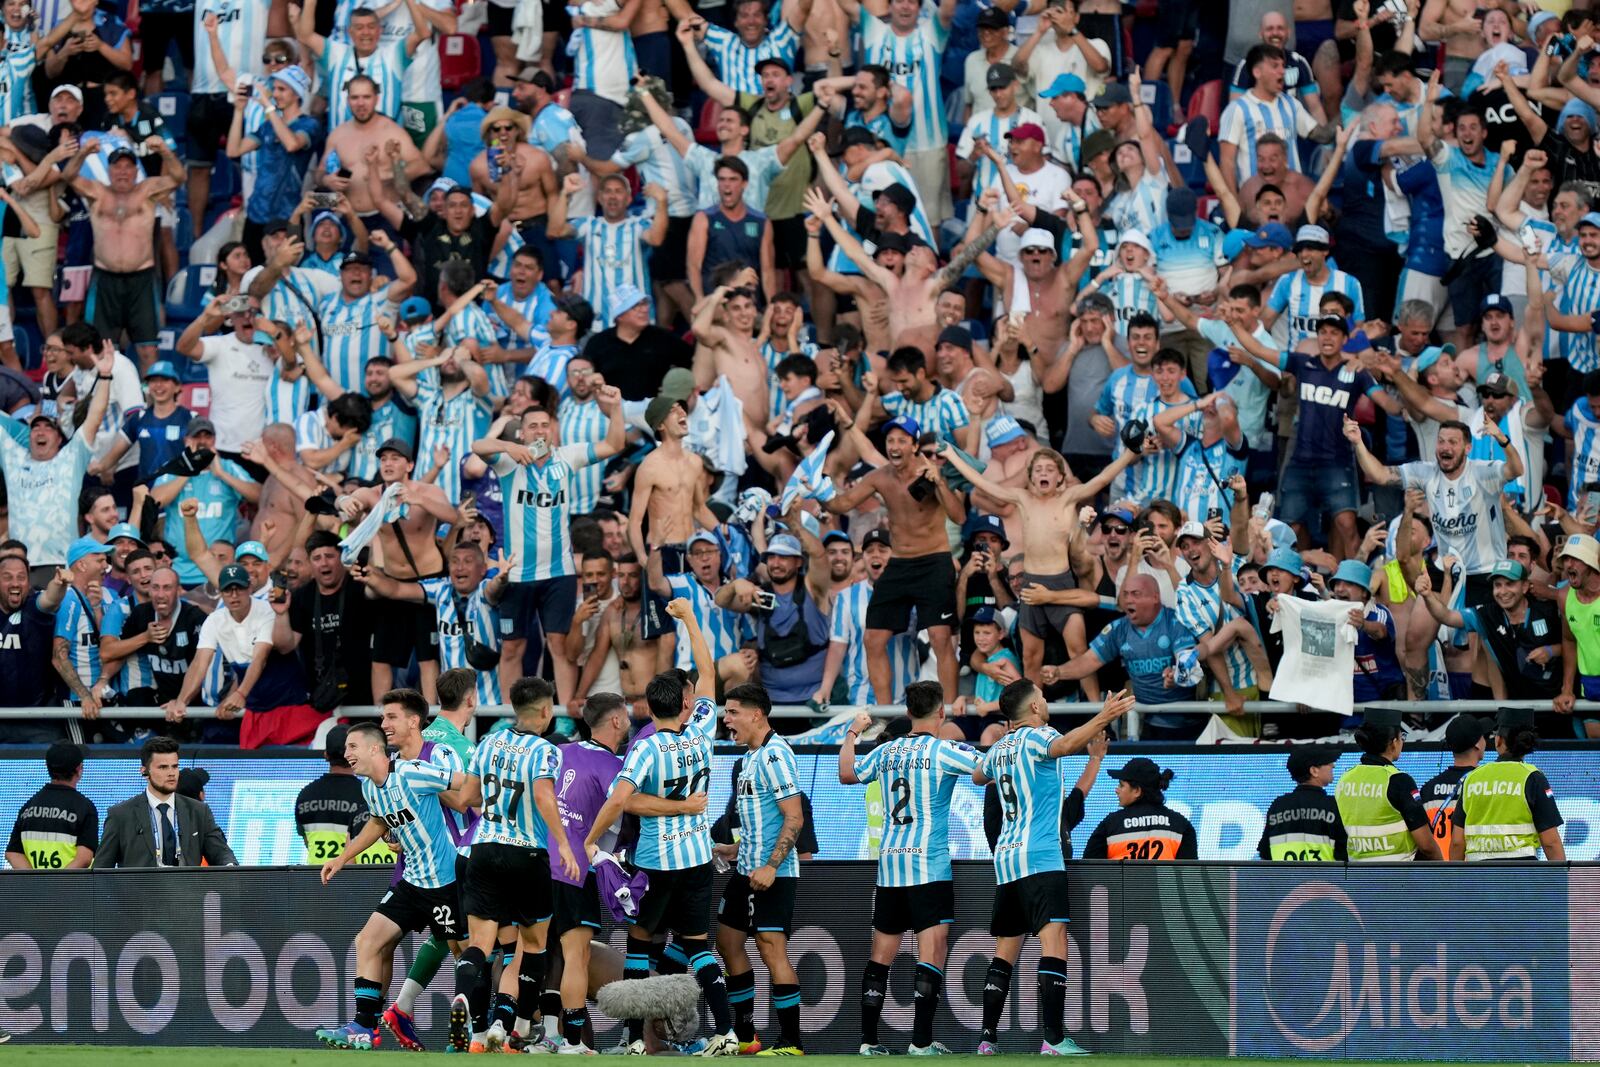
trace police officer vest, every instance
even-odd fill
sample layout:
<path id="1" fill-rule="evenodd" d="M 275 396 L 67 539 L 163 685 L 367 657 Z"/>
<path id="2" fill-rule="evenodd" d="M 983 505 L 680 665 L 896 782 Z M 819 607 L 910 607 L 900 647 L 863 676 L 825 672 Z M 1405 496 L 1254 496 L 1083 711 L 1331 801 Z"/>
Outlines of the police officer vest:
<path id="1" fill-rule="evenodd" d="M 1526 795 L 1526 781 L 1536 769 L 1533 765 L 1521 762 L 1497 761 L 1478 767 L 1466 777 L 1461 806 L 1464 812 L 1467 861 L 1537 858 L 1540 842 Z"/>
<path id="2" fill-rule="evenodd" d="M 1341 777 L 1336 788 L 1336 798 L 1341 819 L 1348 834 L 1348 859 L 1353 862 L 1413 859 L 1416 852 L 1416 845 L 1399 811 L 1389 803 L 1387 793 L 1390 779 L 1400 771 L 1392 765 L 1359 764 Z"/>
<path id="3" fill-rule="evenodd" d="M 304 826 L 304 839 L 306 850 L 306 863 L 318 865 L 341 854 L 350 840 L 348 828 L 337 824 L 327 823 L 321 824 L 309 823 Z M 396 859 L 395 850 L 380 840 L 353 858 L 353 862 L 360 864 L 393 864 Z"/>

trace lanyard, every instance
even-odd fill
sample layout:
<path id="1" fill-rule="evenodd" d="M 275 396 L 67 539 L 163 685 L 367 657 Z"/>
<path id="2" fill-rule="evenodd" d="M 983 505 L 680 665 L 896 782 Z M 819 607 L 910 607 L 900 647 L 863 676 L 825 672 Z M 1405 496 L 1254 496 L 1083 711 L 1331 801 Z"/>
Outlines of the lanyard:
<path id="1" fill-rule="evenodd" d="M 148 809 L 150 815 L 155 844 L 154 850 L 157 866 L 164 866 L 161 822 L 161 816 L 156 807 L 152 806 Z M 175 866 L 182 866 L 183 855 L 175 795 L 173 794 L 174 799 L 168 801 L 175 845 Z"/>

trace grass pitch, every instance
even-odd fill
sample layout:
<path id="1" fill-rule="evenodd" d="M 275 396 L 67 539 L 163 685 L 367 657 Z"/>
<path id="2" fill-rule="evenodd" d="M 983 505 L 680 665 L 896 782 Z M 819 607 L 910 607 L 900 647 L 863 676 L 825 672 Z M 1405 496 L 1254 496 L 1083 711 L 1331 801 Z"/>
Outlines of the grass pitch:
<path id="1" fill-rule="evenodd" d="M 9 1067 L 232 1067 L 281 1067 L 370 1061 L 374 1057 L 407 1062 L 416 1055 L 385 1047 L 366 1053 L 315 1048 L 285 1049 L 107 1047 L 57 1044 L 35 1045 L 19 1037 L 0 1049 L 0 1062 Z M 1211 1057 L 1147 1057 L 1096 1055 L 1081 1060 L 1097 1067 L 1215 1067 L 1264 1062 Z M 1041 1063 L 1036 1055 L 1011 1055 L 982 1058 L 963 1054 L 949 1059 L 1007 1067 Z M 861 1067 L 861 1057 L 840 1055 L 807 1056 L 804 1062 L 813 1067 Z M 1295 1060 L 1294 1067 L 1376 1067 L 1392 1061 L 1323 1060 Z M 429 1052 L 418 1062 L 443 1060 L 443 1053 Z M 563 1063 L 582 1062 L 568 1059 Z M 741 1057 L 741 1062 L 755 1062 Z"/>

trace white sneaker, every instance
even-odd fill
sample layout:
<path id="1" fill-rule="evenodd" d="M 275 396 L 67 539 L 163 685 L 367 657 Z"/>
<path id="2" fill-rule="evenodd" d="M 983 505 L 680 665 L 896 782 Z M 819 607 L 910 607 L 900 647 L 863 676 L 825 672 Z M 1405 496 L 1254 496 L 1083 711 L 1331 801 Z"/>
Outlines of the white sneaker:
<path id="1" fill-rule="evenodd" d="M 724 1034 L 715 1035 L 709 1039 L 706 1048 L 698 1054 L 705 1057 L 737 1056 L 739 1052 L 739 1042 L 737 1037 L 732 1031 Z"/>
<path id="2" fill-rule="evenodd" d="M 570 1044 L 563 1044 L 556 1050 L 558 1055 L 596 1055 L 595 1051 L 587 1047 L 583 1042 L 574 1045 Z"/>
<path id="3" fill-rule="evenodd" d="M 500 1053 L 506 1044 L 508 1037 L 502 1022 L 497 1020 L 490 1025 L 484 1036 L 483 1043 L 489 1053 Z"/>
<path id="4" fill-rule="evenodd" d="M 643 1039 L 639 1039 L 629 1043 L 626 1051 L 626 1055 L 635 1056 L 641 1056 L 646 1054 L 646 1046 Z"/>

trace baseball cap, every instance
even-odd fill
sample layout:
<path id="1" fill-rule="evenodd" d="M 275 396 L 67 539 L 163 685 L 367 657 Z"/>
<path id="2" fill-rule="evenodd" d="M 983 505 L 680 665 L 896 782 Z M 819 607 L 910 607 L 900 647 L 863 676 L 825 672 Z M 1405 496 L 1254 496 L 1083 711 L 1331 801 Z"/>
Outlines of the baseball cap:
<path id="1" fill-rule="evenodd" d="M 1290 249 L 1295 241 L 1287 227 L 1280 223 L 1270 222 L 1253 232 L 1245 234 L 1243 240 L 1246 247 L 1259 249 L 1269 247 L 1283 249 Z"/>
<path id="2" fill-rule="evenodd" d="M 867 127 L 853 124 L 845 129 L 842 139 L 842 145 L 847 148 L 852 146 L 875 147 L 878 142 L 877 136 Z"/>
<path id="3" fill-rule="evenodd" d="M 1293 746 L 1286 762 L 1286 767 L 1292 778 L 1297 782 L 1306 781 L 1312 768 L 1333 764 L 1337 761 L 1338 753 L 1332 746 L 1314 743 Z"/>
<path id="4" fill-rule="evenodd" d="M 138 157 L 131 147 L 124 144 L 118 144 L 109 154 L 107 163 L 115 163 L 125 158 L 137 162 Z"/>
<path id="5" fill-rule="evenodd" d="M 1124 244 L 1130 244 L 1140 247 L 1153 254 L 1154 252 L 1153 245 L 1148 236 L 1138 229 L 1129 229 L 1121 232 L 1118 242 L 1118 247 Z"/>
<path id="6" fill-rule="evenodd" d="M 1155 762 L 1145 757 L 1135 757 L 1127 762 L 1123 767 L 1106 771 L 1107 776 L 1143 788 L 1159 788 L 1161 776 L 1161 770 Z"/>
<path id="7" fill-rule="evenodd" d="M 232 588 L 248 588 L 250 584 L 250 576 L 243 566 L 235 562 L 225 565 L 219 572 L 217 583 L 218 590 L 222 591 Z"/>
<path id="8" fill-rule="evenodd" d="M 1121 104 L 1132 104 L 1132 97 L 1126 85 L 1112 82 L 1105 85 L 1099 95 L 1093 100 L 1092 104 L 1097 110 Z"/>
<path id="9" fill-rule="evenodd" d="M 1003 413 L 995 416 L 986 423 L 984 429 L 985 439 L 991 450 L 1026 436 L 1025 431 L 1013 416 Z"/>
<path id="10" fill-rule="evenodd" d="M 329 764 L 338 767 L 348 767 L 349 763 L 343 754 L 349 731 L 349 725 L 341 723 L 333 726 L 325 737 L 324 753 Z"/>
<path id="11" fill-rule="evenodd" d="M 108 553 L 112 550 L 109 543 L 101 543 L 88 536 L 78 538 L 72 542 L 68 549 L 66 562 L 69 567 L 91 555 Z"/>
<path id="12" fill-rule="evenodd" d="M 1262 569 L 1278 569 L 1283 570 L 1298 578 L 1302 572 L 1303 564 L 1300 555 L 1291 548 L 1279 546 L 1272 549 Z"/>
<path id="13" fill-rule="evenodd" d="M 632 285 L 623 285 L 614 290 L 609 299 L 609 306 L 610 317 L 614 320 L 633 308 L 644 302 L 648 299 L 645 293 L 637 287 Z"/>
<path id="14" fill-rule="evenodd" d="M 352 251 L 345 254 L 340 261 L 340 269 L 354 266 L 372 268 L 373 260 L 369 254 L 358 251 Z"/>
<path id="15" fill-rule="evenodd" d="M 902 183 L 895 182 L 886 186 L 874 194 L 874 199 L 882 198 L 888 200 L 904 214 L 909 215 L 916 207 L 916 197 L 912 190 Z"/>
<path id="16" fill-rule="evenodd" d="M 973 339 L 970 331 L 964 327 L 957 325 L 952 325 L 943 328 L 938 335 L 936 344 L 948 344 L 970 352 L 973 348 Z"/>
<path id="17" fill-rule="evenodd" d="M 1106 519 L 1113 518 L 1117 519 L 1126 525 L 1131 525 L 1134 520 L 1134 516 L 1133 512 L 1126 508 L 1120 507 L 1108 508 L 1100 517 L 1100 521 L 1103 526 Z"/>
<path id="18" fill-rule="evenodd" d="M 235 559 L 241 559 L 247 556 L 252 556 L 263 562 L 267 562 L 270 557 L 265 547 L 260 541 L 250 540 L 239 545 L 235 550 Z"/>
<path id="19" fill-rule="evenodd" d="M 1117 142 L 1114 134 L 1110 130 L 1100 129 L 1085 136 L 1080 147 L 1080 164 L 1086 166 L 1093 159 L 1102 153 L 1111 152 L 1115 147 Z"/>
<path id="20" fill-rule="evenodd" d="M 178 779 L 176 791 L 181 795 L 198 800 L 201 792 L 209 782 L 210 776 L 209 772 L 203 768 L 195 767 L 181 769 Z"/>
<path id="21" fill-rule="evenodd" d="M 1514 730 L 1534 728 L 1534 714 L 1532 709 L 1522 708 L 1502 707 L 1497 711 L 1495 723 L 1495 732 L 1502 736 Z"/>
<path id="22" fill-rule="evenodd" d="M 1197 538 L 1203 540 L 1210 540 L 1210 534 L 1202 522 L 1190 520 L 1181 525 L 1173 542 L 1178 545 L 1185 538 Z"/>
<path id="23" fill-rule="evenodd" d="M 1488 375 L 1478 387 L 1477 391 L 1480 396 L 1518 396 L 1515 383 L 1504 373 L 1495 372 Z"/>
<path id="24" fill-rule="evenodd" d="M 850 543 L 850 539 L 849 534 L 841 530 L 829 530 L 821 539 L 824 545 L 836 542 Z"/>
<path id="25" fill-rule="evenodd" d="M 1173 230 L 1187 230 L 1192 228 L 1196 220 L 1198 200 L 1194 191 L 1185 186 L 1168 189 L 1166 200 L 1168 222 Z"/>
<path id="26" fill-rule="evenodd" d="M 1009 29 L 1011 25 L 1010 17 L 1005 11 L 992 7 L 981 10 L 976 19 L 976 29 Z"/>
<path id="27" fill-rule="evenodd" d="M 1087 87 L 1082 78 L 1076 74 L 1068 72 L 1059 75 L 1038 95 L 1043 99 L 1052 99 L 1067 93 L 1076 93 L 1080 95 L 1086 95 Z"/>
<path id="28" fill-rule="evenodd" d="M 1572 558 L 1600 572 L 1600 541 L 1589 535 L 1578 534 L 1569 536 L 1557 558 L 1566 557 Z"/>
<path id="29" fill-rule="evenodd" d="M 969 544 L 978 535 L 986 533 L 996 536 L 1001 540 L 1003 550 L 1010 547 L 1004 524 L 1000 518 L 995 515 L 972 511 L 962 526 L 962 542 Z"/>
<path id="30" fill-rule="evenodd" d="M 1019 251 L 1023 251 L 1036 248 L 1048 250 L 1054 252 L 1056 248 L 1055 239 L 1050 232 L 1041 228 L 1036 227 L 1028 229 L 1022 236 L 1019 245 Z"/>
<path id="31" fill-rule="evenodd" d="M 921 434 L 921 428 L 916 419 L 906 415 L 900 415 L 888 421 L 884 427 L 885 434 L 892 429 L 897 429 L 916 440 Z"/>
<path id="32" fill-rule="evenodd" d="M 799 558 L 803 558 L 804 552 L 798 539 L 790 534 L 779 534 L 770 540 L 766 555 L 773 555 Z"/>
<path id="33" fill-rule="evenodd" d="M 1328 249 L 1331 241 L 1328 231 L 1322 226 L 1308 224 L 1302 226 L 1296 231 L 1293 244 L 1295 250 L 1305 247 Z"/>
<path id="34" fill-rule="evenodd" d="M 108 532 L 106 536 L 106 544 L 109 545 L 120 538 L 126 538 L 136 541 L 141 547 L 146 544 L 137 528 L 127 521 L 115 525 Z"/>
<path id="35" fill-rule="evenodd" d="M 64 93 L 74 97 L 81 105 L 84 101 L 84 94 L 79 86 L 72 84 L 64 84 L 56 87 L 51 93 L 51 97 Z"/>
<path id="36" fill-rule="evenodd" d="M 159 377 L 174 381 L 181 381 L 180 377 L 173 363 L 168 360 L 158 360 L 151 365 L 144 376 L 147 381 L 151 378 Z"/>
<path id="37" fill-rule="evenodd" d="M 1350 332 L 1350 326 L 1348 321 L 1343 315 L 1322 315 L 1315 321 L 1315 328 L 1319 329 L 1325 326 L 1335 327 L 1347 336 Z"/>
<path id="38" fill-rule="evenodd" d="M 1600 228 L 1600 212 L 1591 211 L 1582 216 L 1576 225 L 1576 228 L 1581 228 L 1587 226 Z"/>
<path id="39" fill-rule="evenodd" d="M 874 250 L 873 255 L 883 251 L 897 252 L 903 255 L 910 250 L 911 245 L 907 235 L 891 232 L 880 232 L 873 237 Z"/>
<path id="40" fill-rule="evenodd" d="M 697 531 L 686 541 L 686 548 L 694 545 L 698 543 L 705 543 L 721 549 L 721 545 L 716 535 L 707 530 L 702 529 Z"/>
<path id="41" fill-rule="evenodd" d="M 1515 313 L 1512 303 L 1508 297 L 1499 293 L 1490 293 L 1483 298 L 1480 309 L 1480 316 L 1491 311 L 1499 311 L 1515 317 Z"/>
<path id="42" fill-rule="evenodd" d="M 1043 145 L 1046 140 L 1043 128 L 1037 123 L 1029 123 L 1021 123 L 1006 133 L 1006 138 L 1010 140 L 1033 140 Z"/>
<path id="43" fill-rule="evenodd" d="M 862 550 L 872 545 L 881 545 L 887 548 L 891 547 L 891 535 L 887 528 L 879 527 L 867 532 L 862 541 Z"/>
<path id="44" fill-rule="evenodd" d="M 442 176 L 435 179 L 429 186 L 425 195 L 430 198 L 436 192 L 442 192 L 447 193 L 460 187 L 458 182 L 453 179 Z"/>
<path id="45" fill-rule="evenodd" d="M 1247 234 L 1243 231 L 1235 229 L 1226 232 L 1223 237 L 1222 248 L 1223 258 L 1230 262 L 1237 258 L 1245 249 Z"/>
<path id="46" fill-rule="evenodd" d="M 1332 577 L 1332 581 L 1344 581 L 1358 586 L 1370 592 L 1372 581 L 1372 569 L 1366 564 L 1354 559 L 1347 559 L 1340 562 Z"/>
<path id="47" fill-rule="evenodd" d="M 201 416 L 196 416 L 189 421 L 184 432 L 185 437 L 206 433 L 216 435 L 216 429 L 214 423 L 208 418 Z"/>
<path id="48" fill-rule="evenodd" d="M 1514 560 L 1503 560 L 1496 563 L 1491 569 L 1490 578 L 1500 577 L 1515 581 L 1521 581 L 1527 577 L 1527 573 L 1521 562 Z"/>
<path id="49" fill-rule="evenodd" d="M 1483 721 L 1471 714 L 1459 714 L 1447 724 L 1444 740 L 1452 753 L 1466 752 L 1474 747 L 1487 736 Z"/>
<path id="50" fill-rule="evenodd" d="M 775 65 L 780 67 L 787 73 L 793 73 L 792 69 L 789 63 L 780 55 L 773 54 L 765 56 L 757 60 L 754 70 L 759 74 L 763 67 L 770 65 Z"/>
<path id="51" fill-rule="evenodd" d="M 414 453 L 410 444 L 405 440 L 399 437 L 390 437 L 383 441 L 376 451 L 376 455 L 380 456 L 385 452 L 393 452 L 408 461 L 414 460 Z"/>
<path id="52" fill-rule="evenodd" d="M 522 67 L 509 79 L 516 82 L 533 83 L 541 68 L 535 65 L 530 64 Z"/>
<path id="53" fill-rule="evenodd" d="M 665 373 L 657 394 L 682 401 L 696 393 L 693 372 L 687 368 L 673 367 Z"/>
<path id="54" fill-rule="evenodd" d="M 263 225 L 263 236 L 270 236 L 290 232 L 291 228 L 290 224 L 287 219 L 281 218 L 270 220 Z"/>
<path id="55" fill-rule="evenodd" d="M 986 87 L 990 89 L 1005 87 L 1015 83 L 1017 79 L 1017 74 L 1010 64 L 1002 61 L 993 63 L 988 67 L 985 78 Z"/>
<path id="56" fill-rule="evenodd" d="M 1451 343 L 1441 346 L 1430 346 L 1424 349 L 1417 357 L 1413 365 L 1413 372 L 1419 375 L 1429 369 L 1441 358 L 1446 355 L 1455 355 L 1455 348 Z"/>
<path id="57" fill-rule="evenodd" d="M 995 609 L 992 605 L 982 605 L 975 608 L 969 616 L 970 622 L 974 624 L 997 624 L 997 617 Z"/>
<path id="58" fill-rule="evenodd" d="M 418 296 L 413 296 L 406 299 L 401 305 L 398 313 L 400 321 L 407 324 L 433 319 L 431 307 L 426 299 Z"/>

